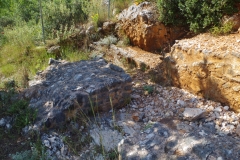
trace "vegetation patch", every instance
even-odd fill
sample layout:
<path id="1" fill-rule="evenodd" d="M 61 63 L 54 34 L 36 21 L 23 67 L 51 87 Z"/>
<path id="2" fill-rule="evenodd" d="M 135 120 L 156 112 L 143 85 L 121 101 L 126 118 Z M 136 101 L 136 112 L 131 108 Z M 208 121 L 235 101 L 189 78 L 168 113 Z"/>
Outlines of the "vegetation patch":
<path id="1" fill-rule="evenodd" d="M 216 0 L 207 1 L 195 0 L 157 0 L 158 7 L 160 12 L 160 18 L 159 16 L 160 21 L 161 21 L 168 25 L 174 25 L 174 26 L 178 25 L 183 26 L 187 24 L 191 31 L 195 32 L 195 33 L 204 31 L 210 27 L 217 26 L 221 25 L 221 19 L 225 13 L 226 14 L 228 15 L 238 11 L 235 5 L 240 0 L 220 0 L 222 1 Z"/>

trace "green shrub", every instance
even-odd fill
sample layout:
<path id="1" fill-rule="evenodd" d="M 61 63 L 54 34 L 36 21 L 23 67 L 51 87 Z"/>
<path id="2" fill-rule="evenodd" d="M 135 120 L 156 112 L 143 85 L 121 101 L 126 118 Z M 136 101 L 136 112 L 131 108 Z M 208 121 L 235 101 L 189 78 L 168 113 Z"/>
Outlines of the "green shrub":
<path id="1" fill-rule="evenodd" d="M 46 31 L 48 36 L 51 36 L 52 32 L 54 31 L 60 30 L 61 26 L 70 26 L 77 23 L 83 22 L 87 17 L 85 13 L 83 12 L 82 8 L 82 4 L 76 0 L 70 0 L 66 2 L 67 1 L 59 1 L 56 0 L 48 2 L 45 3 L 43 9 L 44 19 L 44 23 Z"/>
<path id="2" fill-rule="evenodd" d="M 177 25 L 188 25 L 191 31 L 198 32 L 205 31 L 203 30 L 207 29 L 212 26 L 219 26 L 220 22 L 221 19 L 224 14 L 231 14 L 237 11 L 235 4 L 240 1 L 238 0 L 220 0 L 222 1 L 216 0 L 204 0 L 206 1 L 198 0 L 158 0 L 157 2 L 160 13 L 160 15 L 159 19 L 166 24 Z"/>
<path id="3" fill-rule="evenodd" d="M 214 26 L 214 27 L 210 29 L 210 32 L 214 35 L 223 35 L 231 33 L 233 25 L 233 23 L 232 22 L 228 22 L 220 26 Z"/>

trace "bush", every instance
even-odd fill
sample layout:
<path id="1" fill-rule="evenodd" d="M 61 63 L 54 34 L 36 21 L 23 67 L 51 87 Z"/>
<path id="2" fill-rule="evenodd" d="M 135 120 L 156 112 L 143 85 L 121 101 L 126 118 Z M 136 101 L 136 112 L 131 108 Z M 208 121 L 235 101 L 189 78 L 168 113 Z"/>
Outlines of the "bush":
<path id="1" fill-rule="evenodd" d="M 76 0 L 69 0 L 68 2 L 58 1 L 54 1 L 48 2 L 44 5 L 43 9 L 44 19 L 44 23 L 46 31 L 48 36 L 50 36 L 53 30 L 59 30 L 61 26 L 70 26 L 74 24 L 83 22 L 87 17 L 85 13 L 83 12 L 82 8 L 82 4 Z"/>
<path id="2" fill-rule="evenodd" d="M 214 27 L 210 29 L 210 32 L 214 35 L 223 35 L 231 33 L 233 25 L 233 23 L 232 22 L 228 22 L 226 23 L 221 26 L 214 26 Z"/>
<path id="3" fill-rule="evenodd" d="M 219 26 L 220 24 L 221 19 L 224 14 L 231 14 L 237 11 L 235 4 L 240 1 L 238 0 L 204 0 L 206 1 L 198 0 L 158 0 L 157 2 L 160 13 L 160 15 L 159 19 L 166 24 L 177 25 L 183 25 L 187 24 L 189 26 L 190 30 L 195 32 L 200 32 L 205 30 L 213 26 Z"/>

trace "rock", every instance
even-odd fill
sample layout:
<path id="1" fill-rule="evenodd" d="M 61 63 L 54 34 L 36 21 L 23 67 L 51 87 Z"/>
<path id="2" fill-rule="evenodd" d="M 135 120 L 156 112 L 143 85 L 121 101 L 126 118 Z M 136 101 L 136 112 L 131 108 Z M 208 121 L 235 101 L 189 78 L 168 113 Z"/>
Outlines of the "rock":
<path id="1" fill-rule="evenodd" d="M 185 108 L 184 112 L 183 113 L 184 118 L 191 121 L 197 120 L 204 117 L 205 116 L 204 113 L 205 115 L 205 110 L 198 108 Z"/>
<path id="2" fill-rule="evenodd" d="M 137 105 L 133 105 L 130 107 L 137 109 L 139 107 Z"/>
<path id="3" fill-rule="evenodd" d="M 216 108 L 212 111 L 218 112 L 222 112 L 222 111 L 221 107 L 218 107 Z"/>
<path id="4" fill-rule="evenodd" d="M 121 134 L 115 130 L 114 131 L 110 129 L 103 130 L 99 128 L 95 128 L 90 131 L 90 135 L 93 139 L 95 143 L 99 146 L 103 146 L 104 148 L 107 152 L 115 149 L 118 145 L 118 144 L 123 138 Z"/>
<path id="5" fill-rule="evenodd" d="M 7 122 L 6 127 L 9 131 L 12 127 L 12 125 L 8 123 Z"/>
<path id="6" fill-rule="evenodd" d="M 180 28 L 175 27 L 169 28 L 171 27 L 167 27 L 158 21 L 159 16 L 157 12 L 157 6 L 152 3 L 148 2 L 144 2 L 136 6 L 135 4 L 124 10 L 118 15 L 118 21 L 116 27 L 118 31 L 118 35 L 121 37 L 125 35 L 130 39 L 131 44 L 132 44 L 141 48 L 147 51 L 156 51 L 164 48 L 168 45 L 172 43 L 177 39 L 185 34 L 184 30 Z"/>
<path id="7" fill-rule="evenodd" d="M 136 94 L 132 94 L 131 97 L 133 99 L 137 99 L 141 98 L 141 96 Z"/>
<path id="8" fill-rule="evenodd" d="M 95 27 L 92 25 L 88 27 L 86 31 L 86 35 L 90 34 L 95 32 Z"/>
<path id="9" fill-rule="evenodd" d="M 60 58 L 61 56 L 60 50 L 60 46 L 54 46 L 50 47 L 47 51 L 47 53 L 54 55 L 54 58 Z"/>
<path id="10" fill-rule="evenodd" d="M 108 22 L 104 22 L 102 27 L 103 33 L 104 31 L 104 34 L 108 35 L 112 33 L 114 31 L 116 23 L 114 22 L 110 22 L 112 21 Z"/>
<path id="11" fill-rule="evenodd" d="M 71 157 L 68 151 L 68 149 L 67 145 L 64 144 L 63 141 L 57 133 L 51 134 L 47 134 L 43 133 L 42 137 L 41 135 L 41 140 L 44 147 L 46 147 L 46 152 L 48 159 L 70 159 Z"/>
<path id="12" fill-rule="evenodd" d="M 140 113 L 136 112 L 132 114 L 132 118 L 135 122 L 139 122 L 142 121 L 143 117 L 144 117 L 144 113 L 142 112 Z"/>
<path id="13" fill-rule="evenodd" d="M 58 64 L 62 62 L 57 60 L 56 60 L 52 58 L 49 58 L 49 60 L 48 64 L 50 65 L 54 64 Z"/>
<path id="14" fill-rule="evenodd" d="M 240 136 L 240 125 L 238 125 L 235 132 L 236 132 L 237 135 Z"/>
<path id="15" fill-rule="evenodd" d="M 184 107 L 186 105 L 184 101 L 180 100 L 177 100 L 177 105 L 181 105 L 179 106 Z"/>
<path id="16" fill-rule="evenodd" d="M 35 79 L 29 82 L 29 88 L 24 91 L 23 96 L 31 100 L 29 106 L 38 110 L 37 120 L 36 125 L 40 127 L 44 124 L 47 127 L 54 127 L 61 126 L 65 121 L 76 117 L 78 113 L 83 112 L 86 114 L 97 107 L 98 111 L 108 111 L 113 108 L 121 108 L 130 101 L 131 87 L 132 89 L 131 77 L 127 74 L 119 67 L 112 64 L 108 64 L 105 60 L 101 59 L 97 60 L 73 62 L 73 63 L 62 61 L 59 63 L 50 65 L 46 70 L 38 74 Z"/>
<path id="17" fill-rule="evenodd" d="M 229 106 L 225 106 L 222 108 L 226 111 L 230 110 L 229 109 Z"/>
<path id="18" fill-rule="evenodd" d="M 0 121 L 0 127 L 4 127 L 6 124 L 6 122 L 4 118 L 3 117 Z"/>

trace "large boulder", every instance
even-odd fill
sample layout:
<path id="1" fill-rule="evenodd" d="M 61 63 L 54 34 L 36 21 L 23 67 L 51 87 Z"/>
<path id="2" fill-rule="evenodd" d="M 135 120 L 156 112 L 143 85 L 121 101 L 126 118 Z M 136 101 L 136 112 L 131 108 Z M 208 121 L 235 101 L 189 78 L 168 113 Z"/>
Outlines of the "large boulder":
<path id="1" fill-rule="evenodd" d="M 149 2 L 144 2 L 136 6 L 135 4 L 124 10 L 118 15 L 118 22 L 116 26 L 117 31 L 118 29 L 118 34 L 120 37 L 123 36 L 127 36 L 132 44 L 141 48 L 147 51 L 158 51 L 170 46 L 169 45 L 175 40 L 183 36 L 185 34 L 184 29 L 176 27 L 167 27 L 162 23 L 158 21 L 159 13 L 158 15 L 156 6 Z"/>
<path id="2" fill-rule="evenodd" d="M 233 35 L 215 37 L 209 34 L 202 34 L 190 39 L 184 39 L 179 41 L 172 47 L 172 51 L 169 55 L 173 62 L 165 69 L 171 70 L 171 75 L 171 79 L 174 85 L 188 90 L 194 93 L 220 102 L 226 105 L 230 105 L 230 108 L 236 111 L 240 112 L 240 44 L 240 34 L 231 34 Z"/>
<path id="3" fill-rule="evenodd" d="M 108 111 L 113 108 L 117 108 L 122 107 L 129 102 L 132 84 L 131 83 L 131 77 L 127 74 L 120 67 L 107 63 L 103 58 L 98 60 L 82 61 L 72 63 L 63 61 L 51 61 L 50 65 L 47 69 L 36 76 L 34 80 L 30 81 L 29 88 L 24 92 L 24 96 L 30 100 L 30 107 L 34 108 L 38 110 L 37 120 L 36 125 L 39 126 L 45 125 L 47 127 L 54 127 L 59 126 L 66 121 L 79 115 L 84 115 L 93 110 L 97 112 L 100 111 Z"/>

